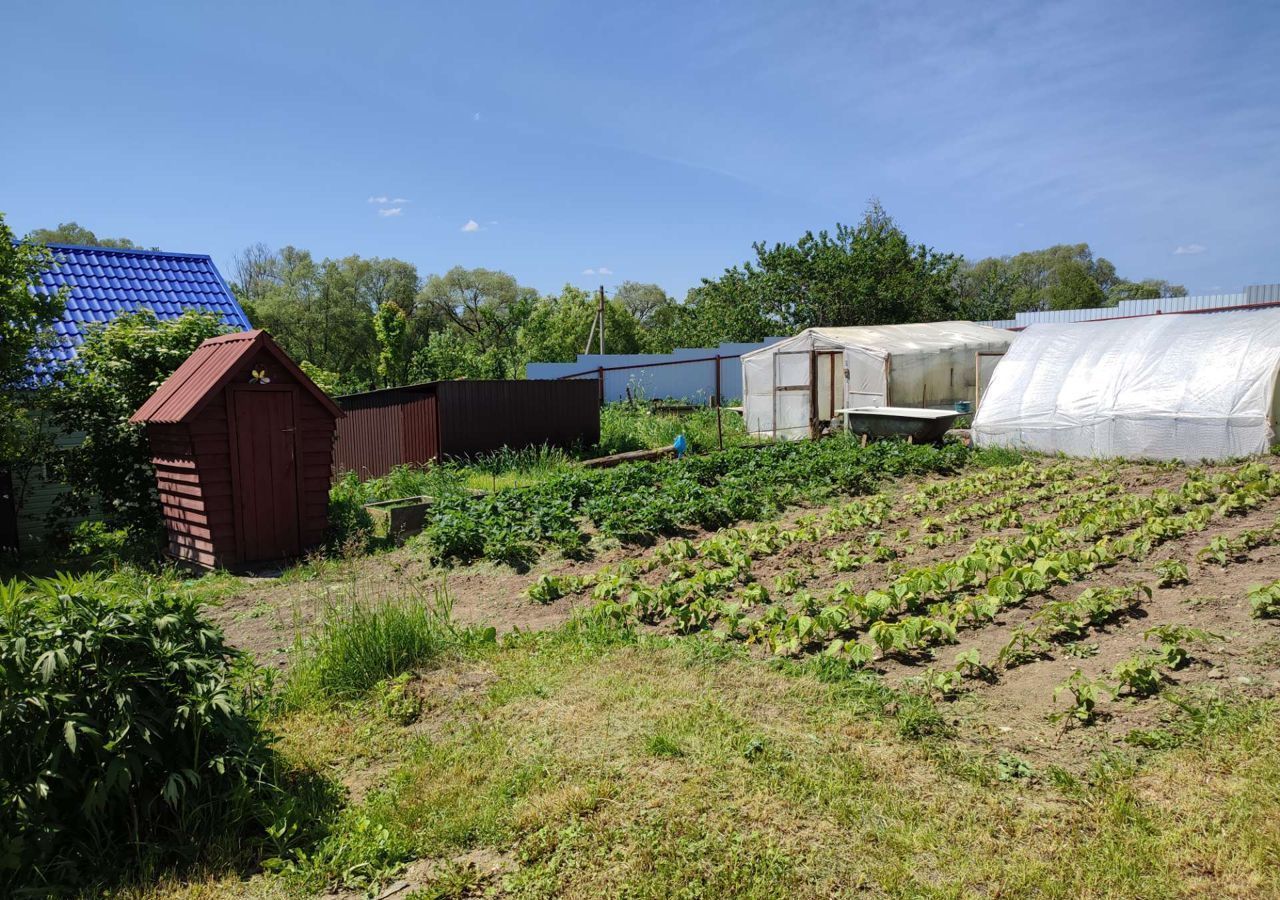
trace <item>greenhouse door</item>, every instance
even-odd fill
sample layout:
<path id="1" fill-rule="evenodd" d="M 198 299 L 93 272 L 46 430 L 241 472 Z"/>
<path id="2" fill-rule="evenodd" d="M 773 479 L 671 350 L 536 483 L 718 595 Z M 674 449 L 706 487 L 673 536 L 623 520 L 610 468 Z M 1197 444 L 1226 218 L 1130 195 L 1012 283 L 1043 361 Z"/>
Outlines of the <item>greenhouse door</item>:
<path id="1" fill-rule="evenodd" d="M 842 359 L 842 351 L 816 351 L 815 372 L 812 406 L 816 411 L 814 418 L 820 422 L 831 422 L 835 417 L 835 411 L 838 405 L 837 401 L 843 392 L 837 390 L 838 380 L 843 382 Z"/>
<path id="2" fill-rule="evenodd" d="M 796 351 L 778 351 L 773 355 L 774 365 L 774 426 L 773 433 L 775 437 L 798 439 L 811 434 L 813 418 L 814 353 L 810 350 Z"/>

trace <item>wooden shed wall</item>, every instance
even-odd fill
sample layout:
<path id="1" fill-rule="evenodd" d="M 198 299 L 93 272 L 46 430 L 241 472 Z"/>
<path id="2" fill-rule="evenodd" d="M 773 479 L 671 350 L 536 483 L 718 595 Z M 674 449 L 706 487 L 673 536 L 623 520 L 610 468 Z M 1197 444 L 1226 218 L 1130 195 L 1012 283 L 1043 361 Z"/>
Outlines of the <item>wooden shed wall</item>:
<path id="1" fill-rule="evenodd" d="M 228 425 L 225 405 L 214 401 L 190 424 L 148 426 L 162 513 L 168 534 L 170 556 L 207 567 L 234 565 L 235 540 L 229 455 Z"/>
<path id="2" fill-rule="evenodd" d="M 335 434 L 335 418 L 309 391 L 299 389 L 297 393 L 298 450 L 300 458 L 302 493 L 300 500 L 300 527 L 303 549 L 319 546 L 326 538 L 329 491 L 331 480 Z"/>

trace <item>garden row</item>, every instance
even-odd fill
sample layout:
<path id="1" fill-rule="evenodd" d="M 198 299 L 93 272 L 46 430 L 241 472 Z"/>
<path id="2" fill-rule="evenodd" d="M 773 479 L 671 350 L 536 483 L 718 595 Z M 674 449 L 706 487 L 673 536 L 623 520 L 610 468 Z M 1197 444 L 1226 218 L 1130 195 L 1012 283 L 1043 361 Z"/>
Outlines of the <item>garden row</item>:
<path id="1" fill-rule="evenodd" d="M 684 633 L 709 629 L 724 639 L 759 643 L 775 654 L 821 653 L 860 666 L 880 655 L 916 660 L 939 645 L 957 641 L 957 631 L 989 625 L 1002 611 L 1123 561 L 1143 561 L 1159 544 L 1205 530 L 1211 521 L 1241 516 L 1280 496 L 1280 472 L 1260 463 L 1214 473 L 1191 469 L 1179 488 L 1134 495 L 1123 490 L 1110 469 L 1083 476 L 1066 463 L 1040 469 L 1029 465 L 983 471 L 917 492 L 895 505 L 878 496 L 805 517 L 789 529 L 771 525 L 727 531 L 695 544 L 685 539 L 667 542 L 645 557 L 584 577 L 544 577 L 530 589 L 532 599 L 545 601 L 570 592 L 591 591 L 597 613 L 623 622 L 664 623 Z M 1050 646 L 1124 615 L 1151 593 L 1146 585 L 1132 584 L 1116 588 L 1091 588 L 1071 599 L 1045 603 L 1028 626 L 1016 630 L 996 663 L 1007 668 L 1046 655 Z M 757 563 L 792 546 L 812 545 L 853 532 L 861 535 L 780 572 L 771 591 L 757 578 Z M 1201 561 L 1224 564 L 1280 536 L 1276 527 L 1214 537 L 1200 552 Z M 898 559 L 916 552 L 910 537 L 926 548 L 965 540 L 969 522 L 996 534 L 981 536 L 964 553 L 905 570 Z M 870 590 L 844 578 L 817 593 L 808 584 L 817 578 L 821 560 L 832 573 L 845 573 L 883 562 L 885 575 Z M 926 518 L 896 532 L 897 543 L 890 542 L 884 529 L 903 516 L 964 503 L 940 519 Z M 1259 615 L 1272 610 L 1269 589 L 1259 589 L 1252 602 Z M 1155 572 L 1162 581 L 1179 577 L 1178 566 L 1165 562 Z"/>
<path id="2" fill-rule="evenodd" d="M 822 441 L 781 443 L 758 448 L 740 448 L 668 462 L 637 463 L 606 470 L 571 469 L 552 473 L 533 485 L 506 488 L 476 497 L 453 467 L 436 465 L 422 473 L 419 483 L 434 499 L 423 533 L 416 539 L 437 562 L 465 562 L 483 558 L 526 567 L 547 549 L 555 549 L 571 559 L 588 555 L 591 532 L 626 543 L 650 543 L 658 537 L 695 529 L 720 529 L 736 522 L 765 519 L 797 504 L 871 492 L 885 479 L 954 471 L 964 463 L 968 451 L 957 443 L 937 447 L 885 442 L 863 447 L 843 436 Z M 332 495 L 335 542 L 342 543 L 371 529 L 363 503 L 386 498 L 390 487 L 405 482 L 406 472 L 362 483 L 351 477 L 335 486 Z"/>

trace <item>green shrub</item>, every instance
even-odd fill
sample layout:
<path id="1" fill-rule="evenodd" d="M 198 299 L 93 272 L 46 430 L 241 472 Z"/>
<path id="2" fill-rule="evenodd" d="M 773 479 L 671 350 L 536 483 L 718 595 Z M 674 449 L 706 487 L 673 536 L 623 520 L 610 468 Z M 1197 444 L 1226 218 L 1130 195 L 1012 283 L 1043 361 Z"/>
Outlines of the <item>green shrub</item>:
<path id="1" fill-rule="evenodd" d="M 365 489 L 355 472 L 347 472 L 330 489 L 327 542 L 330 548 L 336 550 L 355 545 L 363 549 L 368 547 L 373 535 L 373 521 L 366 507 Z"/>
<path id="2" fill-rule="evenodd" d="M 100 521 L 85 521 L 77 524 L 72 528 L 66 543 L 68 558 L 87 564 L 100 565 L 115 565 L 136 560 L 130 549 L 134 545 L 125 529 L 112 529 Z"/>
<path id="3" fill-rule="evenodd" d="M 282 838 L 292 827 L 278 820 L 282 795 L 276 785 L 274 759 L 252 702 L 233 677 L 239 657 L 189 596 L 119 579 L 59 576 L 50 580 L 0 582 L 0 883 L 0 895 L 23 887 L 37 893 L 103 880 L 127 865 L 196 859 L 206 844 L 224 845 L 271 830 Z"/>

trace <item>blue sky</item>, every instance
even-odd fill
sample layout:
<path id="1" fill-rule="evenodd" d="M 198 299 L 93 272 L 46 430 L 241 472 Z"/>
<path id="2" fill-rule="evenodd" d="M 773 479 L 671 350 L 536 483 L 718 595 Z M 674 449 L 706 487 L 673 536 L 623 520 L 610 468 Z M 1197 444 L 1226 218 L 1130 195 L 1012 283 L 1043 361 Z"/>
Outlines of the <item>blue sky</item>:
<path id="1" fill-rule="evenodd" d="M 1270 3 L 735 3 L 731 4 L 75 2 L 16 5 L 5 12 L 6 137 L 0 144 L 0 208 L 18 232 L 73 219 L 98 232 L 168 249 L 211 253 L 229 277 L 234 253 L 251 242 L 305 247 L 318 256 L 394 256 L 413 261 L 424 275 L 457 265 L 501 268 L 545 292 L 563 285 L 655 281 L 677 294 L 749 256 L 751 242 L 784 240 L 857 217 L 875 195 L 915 240 L 974 258 L 1085 240 L 1129 277 L 1165 277 L 1203 293 L 1280 279 L 1280 8 Z"/>

